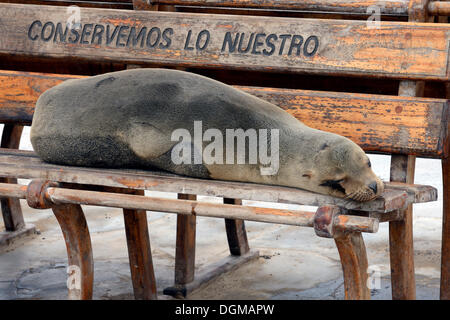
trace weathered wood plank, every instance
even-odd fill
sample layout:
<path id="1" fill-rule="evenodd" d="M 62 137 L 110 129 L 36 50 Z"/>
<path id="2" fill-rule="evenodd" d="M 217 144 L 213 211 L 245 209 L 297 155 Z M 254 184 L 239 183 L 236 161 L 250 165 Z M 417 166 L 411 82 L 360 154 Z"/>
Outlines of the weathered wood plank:
<path id="1" fill-rule="evenodd" d="M 446 16 L 450 15 L 450 4 L 449 2 L 441 1 L 430 1 L 429 5 L 428 6 L 428 10 L 429 14 L 433 15 L 442 16 Z"/>
<path id="2" fill-rule="evenodd" d="M 200 202 L 189 200 L 182 201 L 171 199 L 137 196 L 133 195 L 71 189 L 52 187 L 48 187 L 45 192 L 46 199 L 51 203 L 56 205 L 63 204 L 75 204 L 114 207 L 122 207 L 134 210 L 145 210 L 156 211 L 160 210 L 164 212 L 175 213 L 180 215 L 209 217 L 247 220 L 260 222 L 292 225 L 308 227 L 312 227 L 313 225 L 316 213 L 309 211 L 276 209 L 260 207 L 247 206 Z M 335 228 L 343 232 L 363 232 L 374 233 L 378 231 L 378 220 L 367 217 L 355 217 L 342 215 L 331 222 L 333 230 Z M 29 203 L 30 199 L 27 195 L 27 200 Z"/>
<path id="3" fill-rule="evenodd" d="M 364 1 L 358 0 L 305 0 L 300 1 L 296 0 L 155 0 L 155 3 L 160 4 L 172 5 L 189 6 L 221 7 L 242 8 L 267 9 L 290 10 L 310 11 L 319 12 L 327 12 L 368 14 L 367 9 L 374 6 L 380 7 L 380 13 L 388 15 L 408 15 L 408 6 L 409 0 L 398 0 L 390 1 L 368 0 Z"/>
<path id="4" fill-rule="evenodd" d="M 25 226 L 20 229 L 16 231 L 1 231 L 0 234 L 0 252 L 4 250 L 7 250 L 13 243 L 17 242 L 22 241 L 25 239 L 31 238 L 37 233 L 36 228 L 33 224 L 26 224 Z"/>
<path id="5" fill-rule="evenodd" d="M 4 123 L 31 124 L 34 111 L 35 104 L 40 95 L 47 90 L 55 86 L 65 80 L 77 78 L 77 76 L 52 74 L 34 73 L 11 71 L 0 71 L 0 121 Z"/>
<path id="6" fill-rule="evenodd" d="M 343 270 L 344 277 L 345 297 L 348 300 L 370 300 L 370 291 L 367 285 L 367 280 L 368 276 L 367 272 L 368 264 L 366 250 L 361 232 L 354 232 L 356 233 L 342 234 L 339 236 L 335 237 L 335 242 L 338 249 Z"/>
<path id="7" fill-rule="evenodd" d="M 0 176 L 30 179 L 42 179 L 62 182 L 136 189 L 141 189 L 160 191 L 206 195 L 212 196 L 260 201 L 301 204 L 319 206 L 324 204 L 341 206 L 353 210 L 388 212 L 404 206 L 408 201 L 409 195 L 404 191 L 389 189 L 388 183 L 383 197 L 367 203 L 362 203 L 318 194 L 294 188 L 226 181 L 194 179 L 161 172 L 137 170 L 100 169 L 62 166 L 45 163 L 38 159 L 33 152 L 17 150 L 0 149 Z"/>
<path id="8" fill-rule="evenodd" d="M 416 203 L 422 203 L 432 201 L 436 201 L 432 199 L 437 199 L 437 194 L 434 192 L 438 191 L 433 187 L 425 185 L 409 184 L 400 182 L 390 181 L 387 185 L 388 189 L 404 190 L 408 193 L 410 201 Z"/>
<path id="9" fill-rule="evenodd" d="M 18 199 L 7 198 L 5 199 L 1 199 L 1 209 L 3 217 L 5 229 L 7 231 L 17 231 L 24 227 L 25 227 L 25 223 L 22 212 L 20 203 Z M 23 127 L 19 125 L 13 124 L 5 124 L 3 131 L 1 140 L 0 147 L 7 148 L 18 149 L 20 144 Z M 13 178 L 0 178 L 0 183 L 17 183 L 17 179 Z"/>
<path id="10" fill-rule="evenodd" d="M 359 145 L 366 151 L 393 153 L 414 154 L 422 156 L 442 157 L 447 151 L 444 141 L 446 136 L 446 126 L 445 121 L 448 104 L 446 100 L 375 95 L 284 89 L 245 87 L 238 87 L 249 93 L 276 104 L 310 127 L 339 134 L 347 137 Z"/>
<path id="11" fill-rule="evenodd" d="M 444 142 L 446 135 L 445 115 L 448 108 L 448 100 L 345 93 L 286 89 L 249 87 L 237 86 L 237 88 L 271 102 L 279 106 L 301 121 L 311 127 L 343 135 L 354 141 L 366 151 L 371 151 L 387 153 L 401 153 L 432 157 L 443 157 L 448 151 Z M 30 124 L 34 110 L 34 106 L 39 96 L 46 90 L 68 79 L 80 78 L 82 76 L 74 76 L 6 71 L 0 71 L 0 122 Z"/>
<path id="12" fill-rule="evenodd" d="M 126 233 L 131 275 L 135 300 L 144 300 L 157 299 L 156 284 L 153 266 L 149 236 L 147 218 L 145 210 L 137 210 L 123 209 L 125 229 Z M 144 192 L 140 190 L 137 194 L 144 195 Z"/>
<path id="13" fill-rule="evenodd" d="M 410 205 L 402 212 L 403 219 L 399 221 L 393 221 L 389 222 L 389 236 L 392 292 L 392 299 L 397 300 L 414 300 L 416 295 L 414 264 L 414 259 L 412 213 L 412 205 Z M 412 184 L 414 180 L 415 157 L 398 155 L 391 158 L 391 181 L 398 181 Z"/>
<path id="14" fill-rule="evenodd" d="M 65 6 L 75 5 L 81 7 L 94 7 L 98 8 L 119 9 L 132 9 L 132 5 L 131 0 L 0 0 L 0 2 L 7 3 L 15 3 L 22 4 L 26 2 L 27 4 L 42 5 Z"/>
<path id="15" fill-rule="evenodd" d="M 92 249 L 89 231 L 85 217 L 81 206 L 72 204 L 65 204 L 61 205 L 56 205 L 52 207 L 53 212 L 59 223 L 65 240 L 68 259 L 68 271 L 69 275 L 68 284 L 69 299 L 74 300 L 88 300 L 92 299 L 93 289 L 93 274 L 94 270 Z"/>
<path id="16" fill-rule="evenodd" d="M 81 8 L 81 27 L 79 31 L 65 27 L 68 17 L 64 7 L 0 4 L 3 15 L 0 24 L 3 36 L 0 42 L 0 54 L 69 59 L 83 59 L 97 61 L 113 61 L 125 63 L 151 63 L 182 67 L 197 66 L 212 68 L 324 74 L 359 75 L 411 79 L 448 80 L 447 64 L 448 56 L 449 25 L 391 22 L 383 22 L 380 28 L 367 28 L 366 21 L 305 19 L 222 15 L 203 15 L 188 13 L 154 12 Z"/>
<path id="17" fill-rule="evenodd" d="M 238 256 L 230 255 L 216 262 L 209 264 L 198 272 L 195 280 L 185 285 L 181 285 L 165 288 L 163 292 L 166 295 L 175 296 L 173 297 L 181 298 L 191 294 L 195 291 L 205 286 L 214 280 L 228 272 L 235 270 L 244 264 L 259 259 L 259 251 L 255 250 L 251 250 L 244 255 Z"/>
<path id="18" fill-rule="evenodd" d="M 175 267 L 175 285 L 184 285 L 193 281 L 195 274 L 195 263 L 196 231 L 196 215 L 191 216 L 177 215 L 177 229 L 176 244 Z M 194 201 L 197 200 L 196 195 L 190 194 L 179 194 L 176 196 L 181 200 L 190 200 Z"/>
<path id="19" fill-rule="evenodd" d="M 245 220 L 225 219 L 225 224 L 229 249 L 231 255 L 243 255 L 250 250 L 248 242 L 246 230 L 245 225 Z M 224 198 L 223 201 L 224 204 L 229 204 L 242 205 L 242 199 L 236 199 Z"/>
<path id="20" fill-rule="evenodd" d="M 442 238 L 441 265 L 441 278 L 440 299 L 445 300 L 450 300 L 450 159 L 447 158 L 442 161 L 443 189 L 444 196 L 443 207 L 443 215 Z"/>

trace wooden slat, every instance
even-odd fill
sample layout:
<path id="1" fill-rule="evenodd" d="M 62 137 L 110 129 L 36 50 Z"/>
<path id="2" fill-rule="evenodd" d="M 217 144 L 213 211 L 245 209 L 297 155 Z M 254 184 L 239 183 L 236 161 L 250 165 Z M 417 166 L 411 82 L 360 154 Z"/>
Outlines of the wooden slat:
<path id="1" fill-rule="evenodd" d="M 151 63 L 182 67 L 198 67 L 302 73 L 352 75 L 409 79 L 449 80 L 447 69 L 449 31 L 450 25 L 392 22 L 382 22 L 381 28 L 367 28 L 366 21 L 306 19 L 220 15 L 205 15 L 189 13 L 153 12 L 81 8 L 82 26 L 82 37 L 68 31 L 67 38 L 63 40 L 52 31 L 60 22 L 60 28 L 66 25 L 68 16 L 64 7 L 0 4 L 0 10 L 3 14 L 0 23 L 2 38 L 0 42 L 0 54 L 65 59 L 83 59 L 95 61 L 112 61 L 126 63 Z M 246 49 L 248 40 L 253 33 L 253 40 L 247 51 L 238 52 L 239 42 L 232 51 L 234 38 L 245 33 L 242 49 Z M 133 42 L 132 31 L 136 35 L 145 28 L 147 36 L 154 27 L 152 37 Z M 302 40 L 304 44 L 298 50 L 294 45 Z M 282 35 L 288 35 L 282 50 Z M 160 34 L 159 41 L 155 38 L 158 29 Z M 197 36 L 201 33 L 202 37 L 197 43 Z M 225 41 L 227 33 L 231 41 Z M 107 35 L 110 39 L 107 45 Z"/>
<path id="2" fill-rule="evenodd" d="M 368 287 L 368 275 L 367 271 L 368 267 L 367 254 L 363 238 L 361 233 L 350 233 L 348 234 L 342 234 L 334 239 L 339 252 L 341 262 L 344 276 L 345 298 L 348 300 L 370 300 L 370 290 Z"/>
<path id="3" fill-rule="evenodd" d="M 442 161 L 443 189 L 443 215 L 442 238 L 441 265 L 441 278 L 440 299 L 445 300 L 450 300 L 450 159 L 447 158 Z"/>
<path id="4" fill-rule="evenodd" d="M 229 249 L 231 255 L 244 255 L 250 250 L 247 237 L 246 229 L 244 220 L 230 219 L 225 219 L 225 224 Z M 236 199 L 224 198 L 223 201 L 225 204 L 229 204 L 242 205 L 242 199 Z"/>
<path id="5" fill-rule="evenodd" d="M 0 2 L 9 3 L 27 4 L 40 5 L 67 6 L 74 5 L 81 7 L 94 7 L 98 8 L 119 9 L 132 9 L 132 5 L 131 0 L 0 0 Z"/>
<path id="6" fill-rule="evenodd" d="M 7 231 L 15 231 L 19 230 L 25 226 L 25 222 L 23 216 L 20 203 L 18 199 L 8 198 L 4 199 L 0 199 L 1 207 L 5 229 Z M 23 126 L 12 124 L 5 124 L 2 135 L 1 140 L 0 147 L 7 148 L 18 149 L 20 144 Z M 5 183 L 17 183 L 17 179 L 13 178 L 0 178 L 0 182 Z"/>
<path id="7" fill-rule="evenodd" d="M 442 16 L 446 16 L 450 15 L 450 4 L 449 2 L 441 1 L 435 1 L 431 2 L 430 0 L 428 7 L 429 14 L 433 15 Z"/>
<path id="8" fill-rule="evenodd" d="M 70 272 L 68 283 L 69 299 L 74 300 L 88 300 L 92 299 L 94 270 L 92 248 L 89 230 L 83 211 L 80 205 L 66 204 L 61 205 L 56 205 L 52 207 L 53 212 L 61 228 L 65 240 L 68 259 L 68 272 Z"/>
<path id="9" fill-rule="evenodd" d="M 189 216 L 179 215 L 177 217 L 176 255 L 175 253 L 175 285 L 184 285 L 193 281 L 195 274 L 195 263 L 196 231 L 196 215 Z M 178 199 L 195 201 L 197 199 L 196 195 L 188 194 L 182 194 L 178 193 Z"/>
<path id="10" fill-rule="evenodd" d="M 444 141 L 446 136 L 446 113 L 448 101 L 443 99 L 435 99 L 359 94 L 271 88 L 241 87 L 237 88 L 273 103 L 279 106 L 309 126 L 348 137 L 367 151 L 390 153 L 400 153 L 439 158 L 444 157 L 447 151 Z M 34 110 L 34 106 L 40 94 L 67 79 L 80 78 L 80 76 L 70 76 L 9 71 L 0 71 L 0 122 L 30 124 Z"/>
<path id="11" fill-rule="evenodd" d="M 125 229 L 126 233 L 131 275 L 133 286 L 134 296 L 136 300 L 144 300 L 157 299 L 157 291 L 151 252 L 147 219 L 145 210 L 141 210 L 123 209 Z M 144 195 L 144 191 L 141 190 L 136 193 L 142 196 Z"/>
<path id="12" fill-rule="evenodd" d="M 156 0 L 155 3 L 160 4 L 172 5 L 191 6 L 220 7 L 242 8 L 265 9 L 292 10 L 322 12 L 333 12 L 359 14 L 367 14 L 367 9 L 372 6 L 378 6 L 380 9 L 380 13 L 387 15 L 408 15 L 408 6 L 409 0 L 397 0 L 389 1 L 369 0 L 365 1 L 355 0 L 271 0 Z"/>
<path id="13" fill-rule="evenodd" d="M 10 71 L 0 71 L 0 122 L 5 123 L 31 124 L 36 101 L 43 92 L 67 79 L 77 78 L 77 76 L 72 76 L 49 74 L 33 73 Z"/>
<path id="14" fill-rule="evenodd" d="M 198 289 L 203 288 L 216 279 L 223 276 L 227 273 L 237 269 L 246 263 L 260 259 L 259 251 L 255 250 L 252 250 L 241 256 L 237 256 L 229 255 L 219 260 L 202 267 L 197 273 L 196 278 L 191 282 L 183 286 L 166 287 L 162 293 L 178 298 L 188 296 Z"/>
<path id="15" fill-rule="evenodd" d="M 382 198 L 366 203 L 357 202 L 314 193 L 294 188 L 227 181 L 195 179 L 161 172 L 139 170 L 82 168 L 48 164 L 41 161 L 32 151 L 0 149 L 0 176 L 30 179 L 42 179 L 62 182 L 124 188 L 152 190 L 157 191 L 193 194 L 260 201 L 300 204 L 319 206 L 324 204 L 341 206 L 351 210 L 388 212 L 404 206 L 409 200 L 416 197 L 409 194 L 408 185 L 403 191 L 396 189 L 390 189 L 388 183 Z M 428 199 L 432 201 L 436 200 L 437 192 L 433 189 L 432 195 Z"/>
<path id="16" fill-rule="evenodd" d="M 371 7 L 377 7 L 382 15 L 404 16 L 408 15 L 408 10 L 409 0 L 392 0 L 388 1 L 370 0 L 366 1 L 354 0 L 337 1 L 335 0 L 308 0 L 304 1 L 288 0 L 186 0 L 153 0 L 151 5 L 168 5 L 198 7 L 209 7 L 244 8 L 260 9 L 291 10 L 313 12 L 324 12 L 350 14 L 372 14 Z M 113 8 L 114 9 L 132 9 L 132 0 L 26 0 L 27 4 L 52 5 L 59 5 L 63 6 L 76 5 L 82 7 Z M 443 1 L 431 1 L 428 5 L 428 14 L 443 16 L 450 14 L 450 3 Z M 24 0 L 0 0 L 0 3 L 24 3 Z M 139 1 L 145 2 L 148 0 L 140 0 Z"/>
<path id="17" fill-rule="evenodd" d="M 447 147 L 444 143 L 446 135 L 447 108 L 448 101 L 444 100 L 420 98 L 329 92 L 321 92 L 302 90 L 239 87 L 240 89 L 278 105 L 307 125 L 311 127 L 345 136 L 352 140 L 359 145 L 366 151 L 390 153 L 411 154 L 420 156 L 443 157 L 447 152 Z"/>

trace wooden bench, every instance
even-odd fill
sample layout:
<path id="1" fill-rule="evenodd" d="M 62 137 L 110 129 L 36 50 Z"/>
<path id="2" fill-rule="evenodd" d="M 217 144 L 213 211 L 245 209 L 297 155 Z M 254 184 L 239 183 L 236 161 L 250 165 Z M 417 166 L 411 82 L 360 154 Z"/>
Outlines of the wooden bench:
<path id="1" fill-rule="evenodd" d="M 226 218 L 228 240 L 235 264 L 250 259 L 243 220 L 314 226 L 318 235 L 335 237 L 343 265 L 347 298 L 369 298 L 365 282 L 367 262 L 360 231 L 376 231 L 377 222 L 389 221 L 393 298 L 415 298 L 413 263 L 411 203 L 436 200 L 436 189 L 424 186 L 412 186 L 415 156 L 446 159 L 448 155 L 447 140 L 447 100 L 418 98 L 421 80 L 448 81 L 447 69 L 449 25 L 383 22 L 380 29 L 367 29 L 366 22 L 231 16 L 179 13 L 115 11 L 100 9 L 81 9 L 85 37 L 80 36 L 77 43 L 62 42 L 61 34 L 50 34 L 65 24 L 66 8 L 40 6 L 0 5 L 6 17 L 0 23 L 5 35 L 0 42 L 0 55 L 12 60 L 17 59 L 52 61 L 109 61 L 115 63 L 229 70 L 248 70 L 297 74 L 338 75 L 400 79 L 399 96 L 310 91 L 276 88 L 238 87 L 275 103 L 309 125 L 347 136 L 369 151 L 392 154 L 391 180 L 398 182 L 389 184 L 383 197 L 365 205 L 317 195 L 294 189 L 182 178 L 157 173 L 120 170 L 98 170 L 83 168 L 61 168 L 42 163 L 30 153 L 2 149 L 0 175 L 9 179 L 24 178 L 37 180 L 27 187 L 1 183 L 1 195 L 9 199 L 26 198 L 33 207 L 52 207 L 65 233 L 71 265 L 78 265 L 84 277 L 80 291 L 70 291 L 71 296 L 90 298 L 92 291 L 92 264 L 89 235 L 79 204 L 123 206 L 124 201 L 135 204 L 124 211 L 131 263 L 141 267 L 131 270 L 136 298 L 151 298 L 156 296 L 146 220 L 142 210 L 164 210 L 178 213 L 176 272 L 176 286 L 172 293 L 184 293 L 202 282 L 194 280 L 195 216 L 202 215 Z M 30 125 L 35 99 L 46 89 L 72 76 L 3 71 L 0 76 L 2 87 L 0 120 L 7 124 L 4 130 L 19 131 L 21 125 Z M 252 33 L 271 35 L 302 35 L 310 46 L 297 49 L 296 44 L 270 52 L 271 47 L 251 48 L 246 52 L 233 47 L 237 35 L 243 33 L 250 37 Z M 169 48 L 150 48 L 121 34 L 127 30 L 138 30 L 139 26 L 157 27 L 172 36 Z M 321 206 L 316 213 L 260 209 L 256 212 L 240 204 L 240 199 L 261 200 Z M 174 202 L 141 197 L 144 189 L 177 192 L 181 200 Z M 224 197 L 224 206 L 213 206 L 195 202 L 195 194 L 206 194 Z M 106 44 L 107 39 L 98 34 L 102 27 L 116 33 L 117 39 Z M 74 189 L 87 189 L 81 198 L 73 200 Z M 200 211 L 191 214 L 186 210 L 193 206 Z M 38 180 L 48 180 L 60 184 L 55 186 Z M 445 186 L 447 161 L 443 161 Z M 202 279 L 211 279 L 210 272 L 204 274 Z M 124 195 L 117 192 L 134 193 L 139 195 Z M 201 33 L 200 41 L 192 40 Z M 97 28 L 97 38 L 92 37 Z"/>

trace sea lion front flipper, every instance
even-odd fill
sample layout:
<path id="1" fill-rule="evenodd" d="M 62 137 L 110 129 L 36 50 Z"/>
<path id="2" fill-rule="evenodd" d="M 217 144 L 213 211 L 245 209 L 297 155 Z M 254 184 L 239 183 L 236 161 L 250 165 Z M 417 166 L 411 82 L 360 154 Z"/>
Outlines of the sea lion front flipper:
<path id="1" fill-rule="evenodd" d="M 194 177 L 199 178 L 210 179 L 210 173 L 207 168 L 203 163 L 195 164 L 192 156 L 190 163 L 185 163 L 175 164 L 172 158 L 173 157 L 172 152 L 175 146 L 172 147 L 172 148 L 162 155 L 156 158 L 151 160 L 152 164 L 156 167 L 163 169 L 170 172 L 182 175 Z M 191 142 L 189 150 L 194 150 L 194 146 Z"/>
<path id="2" fill-rule="evenodd" d="M 180 143 L 182 147 L 184 143 L 185 151 L 189 152 L 189 159 L 192 160 L 185 163 L 176 164 L 172 158 L 172 153 L 175 146 L 180 146 L 178 141 L 172 141 L 171 136 L 159 129 L 156 125 L 138 120 L 130 121 L 128 130 L 121 134 L 131 149 L 137 156 L 156 167 L 173 173 L 200 178 L 209 178 L 209 173 L 206 167 L 203 163 L 195 164 L 194 159 L 191 155 L 197 152 L 194 145 L 190 141 L 187 146 L 185 141 Z"/>
<path id="3" fill-rule="evenodd" d="M 169 135 L 155 125 L 145 121 L 135 119 L 128 122 L 128 124 L 125 129 L 119 133 L 120 138 L 126 143 L 127 143 L 131 150 L 139 157 L 146 160 L 151 160 L 159 157 L 171 149 L 176 142 L 170 140 L 170 135 Z"/>

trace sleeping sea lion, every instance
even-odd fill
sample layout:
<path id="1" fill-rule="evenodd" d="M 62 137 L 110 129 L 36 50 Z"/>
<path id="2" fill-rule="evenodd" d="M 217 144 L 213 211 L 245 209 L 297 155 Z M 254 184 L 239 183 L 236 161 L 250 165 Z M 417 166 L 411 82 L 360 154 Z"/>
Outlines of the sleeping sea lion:
<path id="1" fill-rule="evenodd" d="M 375 198 L 383 192 L 383 182 L 373 173 L 368 157 L 358 145 L 342 136 L 310 128 L 277 106 L 227 85 L 202 76 L 186 72 L 163 69 L 136 69 L 105 74 L 83 79 L 69 80 L 48 90 L 41 95 L 37 103 L 31 129 L 31 141 L 36 154 L 45 161 L 57 164 L 117 168 L 158 168 L 174 173 L 193 177 L 258 183 L 294 187 L 339 197 L 344 197 L 359 201 L 367 201 Z"/>

